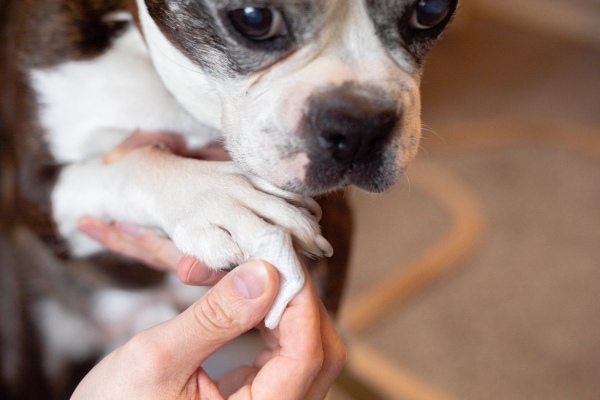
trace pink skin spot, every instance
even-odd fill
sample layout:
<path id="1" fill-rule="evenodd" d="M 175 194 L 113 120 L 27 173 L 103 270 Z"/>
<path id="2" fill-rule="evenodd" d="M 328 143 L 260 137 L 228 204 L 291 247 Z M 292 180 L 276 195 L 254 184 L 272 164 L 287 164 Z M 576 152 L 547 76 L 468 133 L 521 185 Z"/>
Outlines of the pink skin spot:
<path id="1" fill-rule="evenodd" d="M 289 181 L 295 180 L 303 182 L 305 181 L 307 169 L 310 161 L 306 153 L 301 152 L 288 159 L 283 162 L 282 175 Z"/>

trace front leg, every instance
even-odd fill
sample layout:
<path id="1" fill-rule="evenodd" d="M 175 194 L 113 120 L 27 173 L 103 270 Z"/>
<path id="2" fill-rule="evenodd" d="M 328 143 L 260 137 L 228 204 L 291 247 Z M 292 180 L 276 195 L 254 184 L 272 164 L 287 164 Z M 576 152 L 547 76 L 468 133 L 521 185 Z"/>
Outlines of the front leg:
<path id="1" fill-rule="evenodd" d="M 316 219 L 305 207 L 314 207 L 314 202 L 309 198 L 277 189 L 260 179 L 243 173 L 233 162 L 209 162 L 182 158 L 157 148 L 143 148 L 134 151 L 110 165 L 104 165 L 100 159 L 68 166 L 63 169 L 53 194 L 53 212 L 61 234 L 68 240 L 75 255 L 86 256 L 103 249 L 77 230 L 77 221 L 83 215 L 88 214 L 107 220 L 120 220 L 157 229 L 169 236 L 183 253 L 193 255 L 213 269 L 229 269 L 251 257 L 264 258 L 282 270 L 282 283 L 293 281 L 302 284 L 303 275 L 293 247 L 309 254 L 321 256 L 331 252 L 331 248 L 321 236 Z M 289 239 L 271 240 L 274 250 L 267 250 L 269 240 L 283 236 Z"/>

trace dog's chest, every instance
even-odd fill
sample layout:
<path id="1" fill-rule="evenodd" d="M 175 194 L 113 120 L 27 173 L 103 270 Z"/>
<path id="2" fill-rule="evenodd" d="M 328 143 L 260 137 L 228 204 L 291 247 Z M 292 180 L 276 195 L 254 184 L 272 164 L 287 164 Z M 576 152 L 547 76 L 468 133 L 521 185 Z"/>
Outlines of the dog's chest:
<path id="1" fill-rule="evenodd" d="M 61 163 L 77 162 L 103 154 L 121 142 L 135 130 L 176 133 L 185 136 L 190 146 L 197 147 L 205 145 L 219 136 L 219 132 L 198 123 L 182 108 L 165 87 L 152 65 L 146 46 L 138 30 L 132 26 L 114 41 L 111 47 L 103 54 L 90 60 L 70 61 L 48 68 L 30 70 L 31 84 L 36 95 L 39 122 L 44 130 L 47 143 L 53 156 Z"/>

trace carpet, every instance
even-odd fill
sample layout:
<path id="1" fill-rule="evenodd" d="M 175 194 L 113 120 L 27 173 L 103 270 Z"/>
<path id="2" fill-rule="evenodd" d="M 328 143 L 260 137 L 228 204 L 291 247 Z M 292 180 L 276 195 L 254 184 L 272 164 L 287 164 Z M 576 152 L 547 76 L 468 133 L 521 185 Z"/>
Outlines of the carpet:
<path id="1" fill-rule="evenodd" d="M 600 130 L 563 121 L 504 118 L 442 128 L 447 141 L 428 140 L 421 156 L 392 191 L 376 196 L 349 189 L 347 196 L 356 211 L 357 227 L 350 281 L 340 323 L 349 347 L 348 373 L 386 399 L 512 399 L 597 399 L 600 395 L 600 209 Z M 342 385 L 331 398 L 350 398 Z"/>

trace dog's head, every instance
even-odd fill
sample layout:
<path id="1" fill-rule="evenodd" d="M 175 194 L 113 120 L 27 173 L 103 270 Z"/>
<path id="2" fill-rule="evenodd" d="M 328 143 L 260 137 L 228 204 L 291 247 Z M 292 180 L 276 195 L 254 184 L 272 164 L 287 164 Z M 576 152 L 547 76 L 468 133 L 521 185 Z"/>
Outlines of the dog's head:
<path id="1" fill-rule="evenodd" d="M 141 24 L 158 72 L 175 97 L 199 120 L 222 130 L 232 158 L 247 170 L 284 189 L 310 194 L 325 192 L 337 187 L 353 184 L 368 191 L 379 192 L 387 189 L 416 153 L 421 132 L 419 87 L 421 68 L 424 58 L 455 12 L 458 0 L 137 0 Z"/>

